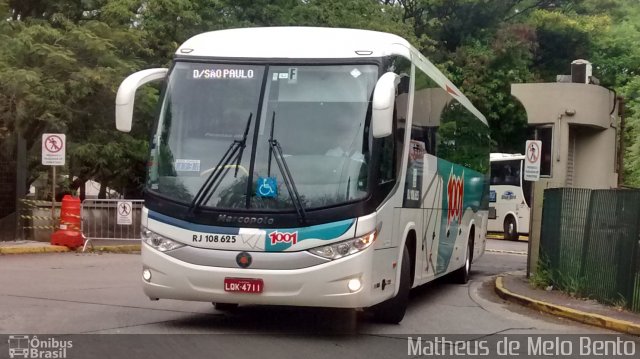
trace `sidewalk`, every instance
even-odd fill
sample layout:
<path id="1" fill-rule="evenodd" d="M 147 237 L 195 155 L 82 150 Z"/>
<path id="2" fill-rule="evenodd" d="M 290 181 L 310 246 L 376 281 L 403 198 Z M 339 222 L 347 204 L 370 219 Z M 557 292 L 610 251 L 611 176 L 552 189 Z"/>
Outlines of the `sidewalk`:
<path id="1" fill-rule="evenodd" d="M 640 313 L 635 313 L 605 305 L 592 300 L 585 300 L 573 298 L 566 294 L 556 290 L 548 290 L 532 288 L 523 272 L 516 273 L 506 273 L 496 278 L 495 287 L 496 292 L 501 298 L 518 303 L 527 307 L 561 317 L 619 332 L 640 336 Z"/>
<path id="2" fill-rule="evenodd" d="M 48 242 L 28 241 L 25 240 L 21 241 L 0 241 L 0 255 L 21 254 L 53 253 L 74 252 L 82 252 L 82 248 L 72 250 L 64 246 L 60 246 L 52 245 Z M 135 241 L 92 240 L 86 251 L 87 253 L 91 252 L 98 253 L 102 252 L 117 253 L 131 253 L 140 251 L 140 241 Z"/>

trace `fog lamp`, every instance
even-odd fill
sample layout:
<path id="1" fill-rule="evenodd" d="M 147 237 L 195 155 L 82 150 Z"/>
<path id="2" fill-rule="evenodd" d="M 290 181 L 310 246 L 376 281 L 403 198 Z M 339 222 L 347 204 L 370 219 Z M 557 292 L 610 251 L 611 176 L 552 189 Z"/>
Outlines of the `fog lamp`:
<path id="1" fill-rule="evenodd" d="M 144 269 L 142 273 L 143 279 L 148 282 L 150 281 L 152 275 L 151 274 L 150 270 L 146 269 Z"/>
<path id="2" fill-rule="evenodd" d="M 355 292 L 359 290 L 361 287 L 361 283 L 360 279 L 355 278 L 348 281 L 348 287 L 351 292 Z"/>

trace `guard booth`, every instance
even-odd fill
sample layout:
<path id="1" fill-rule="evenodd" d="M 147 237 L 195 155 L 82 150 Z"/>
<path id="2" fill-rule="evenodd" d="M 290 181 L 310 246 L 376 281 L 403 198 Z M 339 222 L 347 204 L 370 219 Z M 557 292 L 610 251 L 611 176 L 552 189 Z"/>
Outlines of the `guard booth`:
<path id="1" fill-rule="evenodd" d="M 617 145 L 618 110 L 616 94 L 611 90 L 596 84 L 598 80 L 591 76 L 591 64 L 584 60 L 576 60 L 571 65 L 572 75 L 559 75 L 556 83 L 540 83 L 512 84 L 511 92 L 522 104 L 526 110 L 529 126 L 533 126 L 535 139 L 542 141 L 540 180 L 533 184 L 529 247 L 528 274 L 534 272 L 538 261 L 544 190 L 549 188 L 568 187 L 598 189 L 616 188 L 618 184 Z"/>

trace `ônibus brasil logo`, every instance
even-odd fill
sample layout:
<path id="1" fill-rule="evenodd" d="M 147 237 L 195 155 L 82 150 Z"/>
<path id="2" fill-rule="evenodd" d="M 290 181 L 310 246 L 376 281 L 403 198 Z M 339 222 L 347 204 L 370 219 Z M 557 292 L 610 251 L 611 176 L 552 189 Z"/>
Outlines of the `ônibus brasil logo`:
<path id="1" fill-rule="evenodd" d="M 289 243 L 293 245 L 297 243 L 297 237 L 298 233 L 297 231 L 292 233 L 282 232 L 275 231 L 275 232 L 270 233 L 269 236 L 271 240 L 271 245 L 275 245 L 279 243 Z"/>
<path id="2" fill-rule="evenodd" d="M 461 176 L 457 176 L 453 173 L 453 169 L 452 167 L 447 186 L 447 201 L 448 205 L 447 216 L 447 224 L 449 225 L 455 220 L 460 223 L 462 215 L 463 209 L 464 187 L 464 171 Z"/>
<path id="3" fill-rule="evenodd" d="M 72 348 L 73 344 L 71 340 L 60 340 L 56 338 L 51 338 L 41 339 L 34 335 L 33 337 L 26 335 L 10 335 L 8 340 L 9 354 L 9 358 L 28 358 L 32 359 L 51 358 L 67 358 L 67 350 Z"/>

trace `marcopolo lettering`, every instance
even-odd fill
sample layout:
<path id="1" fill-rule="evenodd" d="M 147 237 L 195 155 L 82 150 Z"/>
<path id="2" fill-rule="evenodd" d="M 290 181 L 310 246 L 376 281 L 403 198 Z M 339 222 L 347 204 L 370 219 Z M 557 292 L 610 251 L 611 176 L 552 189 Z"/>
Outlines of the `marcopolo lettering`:
<path id="1" fill-rule="evenodd" d="M 261 217 L 239 216 L 231 216 L 222 214 L 217 217 L 217 222 L 233 223 L 255 225 L 261 225 L 265 224 L 270 225 L 274 223 L 274 219 L 271 217 Z"/>

